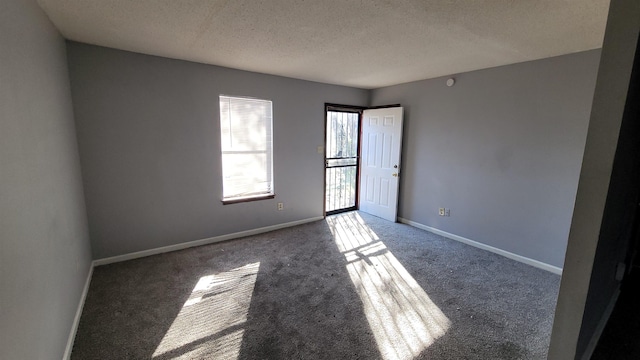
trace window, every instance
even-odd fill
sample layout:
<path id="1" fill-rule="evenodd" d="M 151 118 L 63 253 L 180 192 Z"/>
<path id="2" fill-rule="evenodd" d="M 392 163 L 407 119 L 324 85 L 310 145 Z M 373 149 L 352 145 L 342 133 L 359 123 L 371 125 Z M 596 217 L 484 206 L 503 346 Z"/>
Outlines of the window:
<path id="1" fill-rule="evenodd" d="M 220 95 L 220 119 L 223 186 L 223 203 L 229 203 L 266 198 L 274 196 L 273 185 L 272 128 L 272 101 L 249 98 L 224 96 Z"/>

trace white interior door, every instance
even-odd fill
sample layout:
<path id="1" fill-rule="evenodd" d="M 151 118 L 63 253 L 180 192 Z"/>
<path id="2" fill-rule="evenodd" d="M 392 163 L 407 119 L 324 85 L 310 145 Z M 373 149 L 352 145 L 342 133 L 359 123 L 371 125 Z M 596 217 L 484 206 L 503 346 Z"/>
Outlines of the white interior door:
<path id="1" fill-rule="evenodd" d="M 361 160 L 360 165 L 360 210 L 385 219 L 395 222 L 397 217 L 397 209 L 400 169 L 400 158 L 402 137 L 403 111 L 402 107 L 387 108 L 367 110 L 363 111 Z"/>

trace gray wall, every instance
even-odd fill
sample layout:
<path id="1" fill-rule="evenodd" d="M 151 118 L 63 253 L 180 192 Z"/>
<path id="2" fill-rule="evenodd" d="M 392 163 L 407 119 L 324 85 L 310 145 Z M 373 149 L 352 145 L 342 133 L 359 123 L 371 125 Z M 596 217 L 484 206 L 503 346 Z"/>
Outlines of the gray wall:
<path id="1" fill-rule="evenodd" d="M 640 3 L 636 0 L 613 0 L 610 5 L 609 14 L 586 143 L 564 269 L 554 322 L 549 354 L 549 359 L 564 359 L 581 358 L 587 349 L 587 345 L 595 333 L 596 327 L 618 287 L 615 277 L 615 264 L 621 259 L 620 239 L 615 239 L 615 234 L 602 227 L 614 161 L 631 74 L 640 28 Z M 617 213 L 622 218 L 625 213 Z M 585 307 L 589 297 L 589 307 Z M 601 255 L 596 257 L 596 250 Z"/>
<path id="2" fill-rule="evenodd" d="M 446 78 L 432 79 L 372 90 L 371 106 L 399 103 L 405 107 L 405 124 L 403 144 L 399 216 L 432 227 L 558 267 L 562 267 L 575 197 L 600 52 L 595 50 L 586 52 L 455 75 L 456 83 L 452 88 L 445 85 Z M 451 217 L 438 217 L 438 207 L 451 208 Z"/>
<path id="3" fill-rule="evenodd" d="M 74 125 L 64 41 L 34 1 L 16 0 L 2 0 L 0 4 L 0 301 L 0 359 L 58 359 L 62 358 L 90 265 L 91 257 Z"/>
<path id="4" fill-rule="evenodd" d="M 68 46 L 69 67 L 93 253 L 96 259 L 315 217 L 323 216 L 323 154 L 317 154 L 317 146 L 324 145 L 324 102 L 367 105 L 369 91 L 297 80 L 139 54 L 70 42 Z M 218 98 L 220 94 L 254 97 L 273 100 L 274 136 L 275 199 L 228 205 L 221 204 L 221 172 Z M 276 211 L 276 202 L 284 202 L 285 211 Z"/>

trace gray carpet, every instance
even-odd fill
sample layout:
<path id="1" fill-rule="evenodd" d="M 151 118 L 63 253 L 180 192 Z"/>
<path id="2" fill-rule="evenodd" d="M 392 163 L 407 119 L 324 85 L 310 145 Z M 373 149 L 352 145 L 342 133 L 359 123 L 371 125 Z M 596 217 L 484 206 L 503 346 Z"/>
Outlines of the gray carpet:
<path id="1" fill-rule="evenodd" d="M 391 223 L 363 213 L 353 212 L 330 217 L 326 220 L 241 239 L 97 267 L 94 271 L 72 353 L 72 359 L 448 359 L 545 359 L 547 351 L 560 277 L 556 275 L 406 225 Z"/>

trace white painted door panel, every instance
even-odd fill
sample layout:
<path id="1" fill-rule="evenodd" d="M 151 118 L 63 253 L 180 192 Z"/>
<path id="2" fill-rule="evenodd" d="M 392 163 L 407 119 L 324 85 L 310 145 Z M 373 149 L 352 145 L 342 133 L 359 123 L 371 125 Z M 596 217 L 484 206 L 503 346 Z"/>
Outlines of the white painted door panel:
<path id="1" fill-rule="evenodd" d="M 397 209 L 400 167 L 400 157 L 402 137 L 403 113 L 403 107 L 388 108 L 367 110 L 363 111 L 361 160 L 360 167 L 360 210 L 385 219 L 395 222 L 397 218 Z"/>

